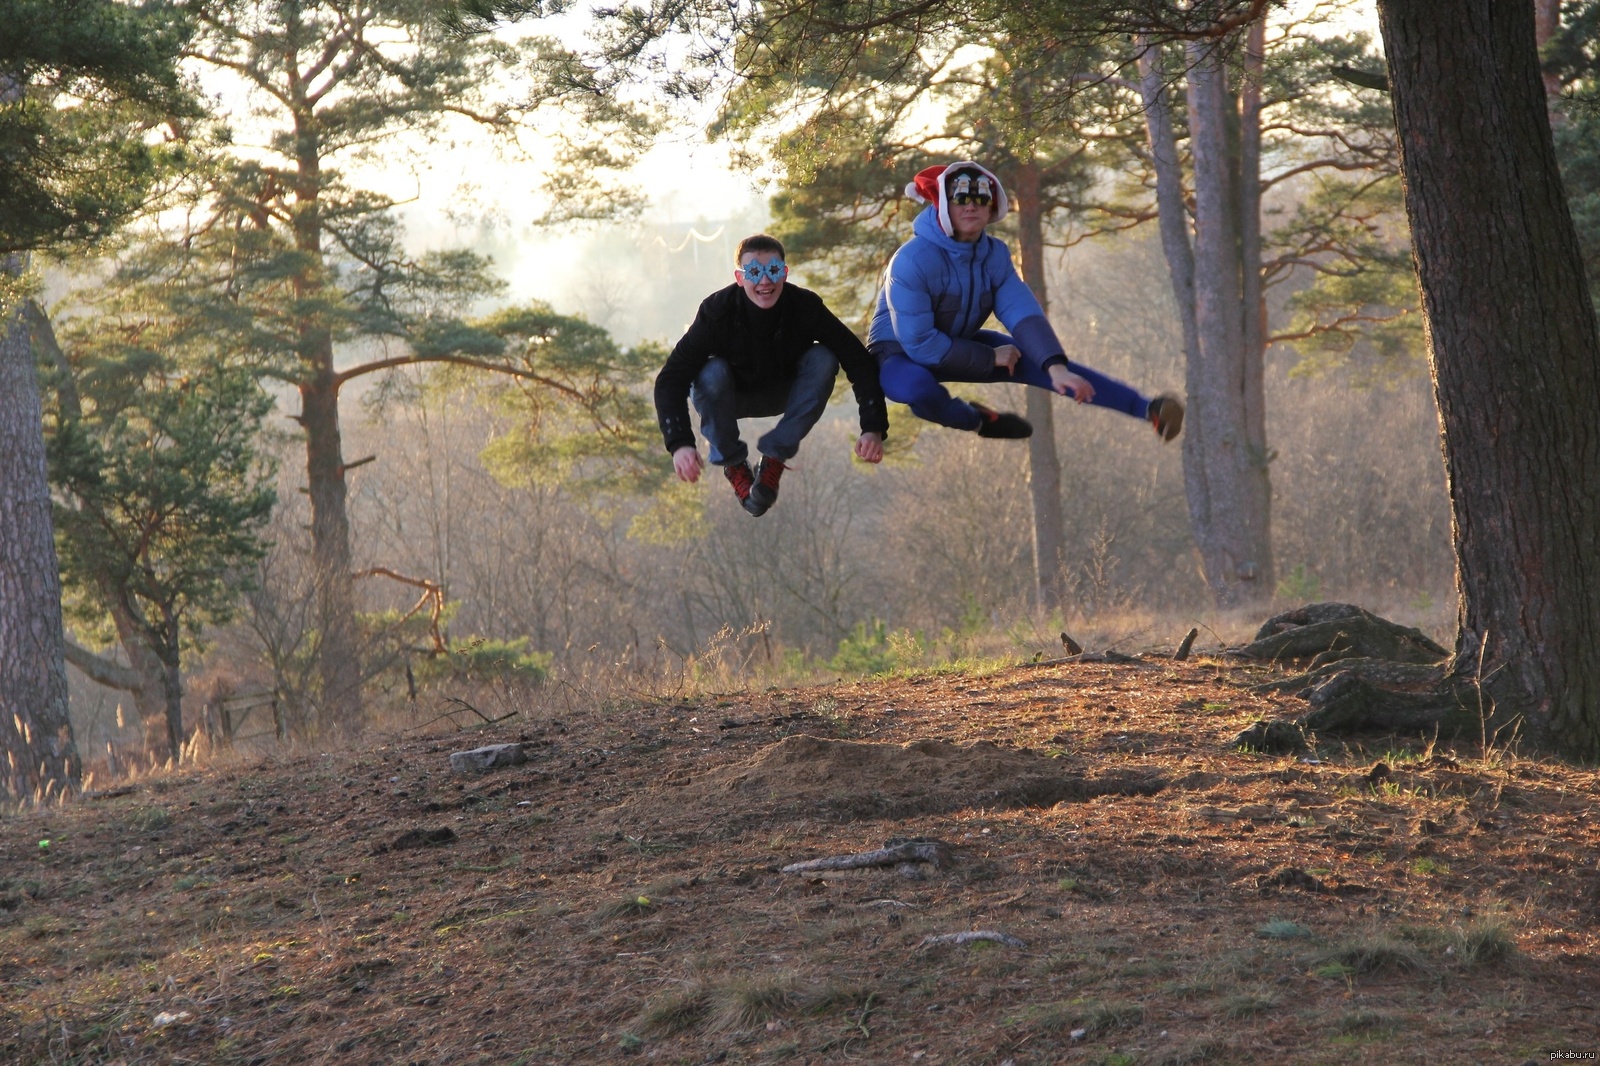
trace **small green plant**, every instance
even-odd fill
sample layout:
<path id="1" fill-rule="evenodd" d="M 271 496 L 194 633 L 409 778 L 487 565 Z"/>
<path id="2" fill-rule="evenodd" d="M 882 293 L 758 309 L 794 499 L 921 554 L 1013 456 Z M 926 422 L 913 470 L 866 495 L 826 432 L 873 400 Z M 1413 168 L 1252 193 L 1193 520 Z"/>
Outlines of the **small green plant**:
<path id="1" fill-rule="evenodd" d="M 645 894 L 627 896 L 601 907 L 597 916 L 603 920 L 626 917 L 638 917 L 652 912 L 659 905 Z"/>
<path id="2" fill-rule="evenodd" d="M 885 623 L 877 619 L 870 628 L 864 623 L 857 623 L 853 632 L 841 640 L 836 653 L 828 663 L 832 669 L 844 674 L 876 674 L 891 672 L 897 666 L 896 657 L 889 645 L 889 635 Z"/>
<path id="3" fill-rule="evenodd" d="M 706 1018 L 710 1010 L 710 998 L 707 989 L 700 985 L 696 984 L 666 992 L 650 1000 L 635 1024 L 641 1032 L 654 1035 L 671 1035 L 691 1029 Z"/>
<path id="4" fill-rule="evenodd" d="M 1412 872 L 1418 875 L 1423 876 L 1448 873 L 1448 866 L 1430 857 L 1422 857 L 1413 861 L 1411 865 Z"/>
<path id="5" fill-rule="evenodd" d="M 172 819 L 167 810 L 161 807 L 134 807 L 127 813 L 126 820 L 129 828 L 139 832 L 155 832 L 170 826 Z"/>
<path id="6" fill-rule="evenodd" d="M 1315 602 L 1321 599 L 1322 585 L 1321 578 L 1311 571 L 1302 563 L 1279 579 L 1275 591 L 1275 596 L 1282 600 L 1303 603 Z"/>
<path id="7" fill-rule="evenodd" d="M 1470 967 L 1490 965 L 1505 961 L 1515 956 L 1517 950 L 1514 939 L 1505 927 L 1497 923 L 1484 923 L 1469 927 L 1456 933 L 1447 949 L 1463 966 Z"/>
<path id="8" fill-rule="evenodd" d="M 495 680 L 539 684 L 546 678 L 551 660 L 550 654 L 529 652 L 527 637 L 504 641 L 475 637 L 455 644 L 446 653 L 416 658 L 412 665 L 416 679 L 423 683 L 447 679 L 488 681 Z"/>
<path id="9" fill-rule="evenodd" d="M 739 1031 L 757 1028 L 774 1018 L 796 1007 L 799 1002 L 793 977 L 782 975 L 736 979 L 718 989 L 714 997 L 715 1007 L 712 1026 L 719 1031 Z"/>
<path id="10" fill-rule="evenodd" d="M 1283 919 L 1274 919 L 1261 926 L 1256 930 L 1256 935 L 1266 939 L 1292 939 L 1309 937 L 1312 933 L 1309 929 L 1291 920 Z"/>
<path id="11" fill-rule="evenodd" d="M 1423 972 L 1429 968 L 1427 961 L 1417 947 L 1402 940 L 1379 934 L 1347 939 L 1331 946 L 1317 956 L 1318 976 L 1343 977 L 1354 975 L 1368 975 L 1387 971 L 1404 972 Z"/>
<path id="12" fill-rule="evenodd" d="M 1222 1004 L 1223 1015 L 1233 1020 L 1241 1020 L 1272 1011 L 1279 1003 L 1276 997 L 1251 993 L 1242 993 L 1228 997 Z"/>

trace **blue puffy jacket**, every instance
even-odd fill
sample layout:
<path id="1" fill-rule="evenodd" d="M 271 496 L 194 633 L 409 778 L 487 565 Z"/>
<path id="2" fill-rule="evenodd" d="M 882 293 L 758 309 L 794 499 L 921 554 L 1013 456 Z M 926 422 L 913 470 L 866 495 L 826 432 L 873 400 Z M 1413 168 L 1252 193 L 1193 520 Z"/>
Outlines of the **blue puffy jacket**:
<path id="1" fill-rule="evenodd" d="M 898 249 L 887 268 L 869 333 L 868 347 L 881 360 L 898 352 L 940 374 L 967 379 L 983 375 L 994 368 L 994 348 L 973 338 L 993 312 L 1026 356 L 1040 365 L 1064 352 L 1033 293 L 1017 273 L 1005 243 L 987 234 L 974 243 L 959 242 L 942 231 L 935 206 L 930 205 L 914 220 L 914 236 Z"/>

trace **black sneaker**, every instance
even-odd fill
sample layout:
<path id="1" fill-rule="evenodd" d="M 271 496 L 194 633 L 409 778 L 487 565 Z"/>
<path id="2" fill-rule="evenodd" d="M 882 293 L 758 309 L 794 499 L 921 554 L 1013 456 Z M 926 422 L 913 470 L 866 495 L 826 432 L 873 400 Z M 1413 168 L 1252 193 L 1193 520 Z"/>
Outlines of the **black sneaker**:
<path id="1" fill-rule="evenodd" d="M 968 401 L 979 415 L 981 420 L 976 432 L 981 437 L 1003 439 L 1021 439 L 1031 437 L 1034 428 L 1027 420 L 1013 413 L 996 411 L 982 404 Z"/>
<path id="2" fill-rule="evenodd" d="M 731 485 L 741 505 L 746 505 L 754 483 L 754 476 L 747 462 L 742 461 L 736 464 L 729 464 L 724 467 L 724 475 Z"/>
<path id="3" fill-rule="evenodd" d="M 759 462 L 754 477 L 754 482 L 743 502 L 744 509 L 753 516 L 760 517 L 776 502 L 779 489 L 779 484 L 785 465 L 782 461 L 763 456 Z"/>
<path id="4" fill-rule="evenodd" d="M 1168 395 L 1157 396 L 1150 403 L 1147 417 L 1163 442 L 1171 442 L 1181 433 L 1185 411 L 1183 403 L 1176 398 Z"/>

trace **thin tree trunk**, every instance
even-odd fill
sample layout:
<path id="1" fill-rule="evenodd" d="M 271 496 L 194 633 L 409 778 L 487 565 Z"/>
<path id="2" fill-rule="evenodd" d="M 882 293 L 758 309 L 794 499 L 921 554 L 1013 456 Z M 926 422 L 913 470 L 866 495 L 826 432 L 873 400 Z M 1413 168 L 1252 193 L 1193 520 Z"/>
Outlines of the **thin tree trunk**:
<path id="1" fill-rule="evenodd" d="M 308 487 L 312 516 L 312 558 L 317 590 L 319 628 L 318 667 L 322 690 L 322 727 L 349 734 L 363 725 L 359 631 L 355 615 L 351 542 L 338 407 L 340 383 L 334 368 L 333 339 L 327 327 L 311 321 L 301 326 L 298 351 L 305 376 L 298 387 L 303 405 L 299 420 L 306 434 Z M 296 116 L 296 211 L 294 222 L 296 245 L 315 264 L 296 279 L 297 293 L 307 300 L 321 294 L 324 281 L 320 207 L 321 177 L 321 146 L 314 117 L 308 108 Z"/>
<path id="2" fill-rule="evenodd" d="M 1034 560 L 1037 604 L 1047 612 L 1063 605 L 1065 598 L 1065 542 L 1061 487 L 1061 471 L 1056 439 L 1052 394 L 1038 388 L 1026 388 L 1026 413 L 1035 430 L 1029 441 L 1029 484 L 1034 520 Z M 1029 160 L 1018 165 L 1015 194 L 1019 221 L 1019 244 L 1022 277 L 1048 313 L 1048 296 L 1045 281 L 1044 240 L 1038 163 Z"/>
<path id="3" fill-rule="evenodd" d="M 142 626 L 129 610 L 116 601 L 114 592 L 109 598 L 113 604 L 111 613 L 120 644 L 128 657 L 131 668 L 140 681 L 131 691 L 143 731 L 146 751 L 159 766 L 176 753 L 168 723 L 167 711 L 165 667 L 160 656 L 150 643 Z"/>
<path id="4" fill-rule="evenodd" d="M 184 743 L 182 709 L 182 698 L 183 692 L 180 661 L 163 662 L 163 690 L 165 709 L 165 728 L 172 759 L 176 761 L 181 758 Z"/>
<path id="5" fill-rule="evenodd" d="M 1235 161 L 1229 151 L 1228 123 L 1232 101 L 1227 89 L 1225 67 L 1213 44 L 1190 45 L 1189 95 L 1190 142 L 1195 176 L 1195 315 L 1199 344 L 1199 367 L 1189 375 L 1190 405 L 1184 444 L 1186 486 L 1206 578 L 1219 605 L 1231 606 L 1254 602 L 1271 593 L 1262 585 L 1271 568 L 1267 530 L 1265 456 L 1253 454 L 1247 416 L 1248 375 L 1240 310 L 1242 299 Z"/>
<path id="6" fill-rule="evenodd" d="M 1245 435 L 1254 473 L 1251 493 L 1256 506 L 1252 518 L 1260 548 L 1258 559 L 1260 570 L 1256 583 L 1262 597 L 1271 595 L 1276 585 L 1275 564 L 1271 549 L 1271 513 L 1270 452 L 1266 436 L 1265 388 L 1266 308 L 1263 292 L 1261 262 L 1261 100 L 1265 42 L 1265 17 L 1252 23 L 1247 30 L 1243 82 L 1240 95 L 1240 162 L 1237 185 L 1239 200 L 1239 241 Z"/>
<path id="7" fill-rule="evenodd" d="M 324 727 L 351 733 L 362 725 L 360 642 L 355 616 L 347 495 L 338 412 L 338 388 L 332 374 L 330 349 L 327 367 L 299 389 L 302 400 L 301 422 L 306 432 L 308 481 L 312 515 L 313 562 L 317 591 L 320 634 L 318 664 L 322 690 L 322 715 Z"/>
<path id="8" fill-rule="evenodd" d="M 29 329 L 20 306 L 13 306 L 0 321 L 0 743 L 6 755 L 0 778 L 4 793 L 16 799 L 57 797 L 77 790 L 82 770 L 70 723 L 59 568 L 54 543 L 41 401 Z M 19 257 L 11 257 L 4 265 L 4 273 L 14 280 L 23 270 Z"/>
<path id="9" fill-rule="evenodd" d="M 1533 12 L 1526 0 L 1379 0 L 1379 10 L 1400 145 L 1407 210 L 1424 306 L 1453 520 L 1459 599 L 1458 632 L 1451 672 L 1458 679 L 1481 678 L 1495 719 L 1522 714 L 1524 733 L 1535 743 L 1583 760 L 1600 759 L 1600 485 L 1594 473 L 1600 469 L 1600 338 L 1552 142 L 1536 53 Z"/>

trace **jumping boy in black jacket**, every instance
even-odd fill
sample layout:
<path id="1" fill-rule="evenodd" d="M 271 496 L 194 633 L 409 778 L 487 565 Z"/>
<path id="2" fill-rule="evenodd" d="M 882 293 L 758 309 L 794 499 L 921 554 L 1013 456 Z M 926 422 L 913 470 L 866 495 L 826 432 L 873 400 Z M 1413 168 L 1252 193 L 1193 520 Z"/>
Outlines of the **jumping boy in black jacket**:
<path id="1" fill-rule="evenodd" d="M 783 245 L 773 237 L 755 234 L 739 243 L 735 284 L 706 297 L 686 335 L 676 345 L 656 380 L 654 398 L 663 437 L 679 479 L 696 482 L 703 466 L 688 415 L 687 401 L 692 397 L 708 442 L 710 462 L 721 466 L 746 512 L 762 516 L 775 502 L 783 469 L 824 411 L 839 367 L 843 367 L 858 400 L 861 431 L 854 453 L 869 463 L 881 461 L 888 421 L 876 363 L 859 339 L 811 291 L 787 283 Z M 762 459 L 754 473 L 747 462 L 748 449 L 738 434 L 738 418 L 782 415 L 778 423 L 756 443 Z"/>

